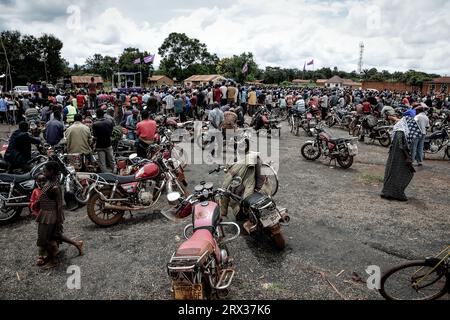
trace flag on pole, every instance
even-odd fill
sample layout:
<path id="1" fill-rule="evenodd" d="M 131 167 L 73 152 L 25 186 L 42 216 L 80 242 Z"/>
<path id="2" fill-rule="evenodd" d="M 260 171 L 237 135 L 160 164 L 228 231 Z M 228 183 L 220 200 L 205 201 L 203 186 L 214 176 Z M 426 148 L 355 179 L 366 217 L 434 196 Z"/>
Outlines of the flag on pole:
<path id="1" fill-rule="evenodd" d="M 314 65 L 314 59 L 307 64 L 308 66 L 313 65 Z"/>
<path id="2" fill-rule="evenodd" d="M 249 69 L 248 64 L 247 62 L 246 62 L 242 70 L 243 75 L 244 74 L 247 74 Z"/>
<path id="3" fill-rule="evenodd" d="M 146 57 L 144 57 L 144 63 L 153 63 L 154 61 L 155 55 L 150 55 Z"/>
<path id="4" fill-rule="evenodd" d="M 139 58 L 135 60 L 134 63 L 135 64 L 141 64 L 141 58 Z"/>
<path id="5" fill-rule="evenodd" d="M 306 61 L 304 64 L 303 72 L 307 71 L 306 70 Z"/>

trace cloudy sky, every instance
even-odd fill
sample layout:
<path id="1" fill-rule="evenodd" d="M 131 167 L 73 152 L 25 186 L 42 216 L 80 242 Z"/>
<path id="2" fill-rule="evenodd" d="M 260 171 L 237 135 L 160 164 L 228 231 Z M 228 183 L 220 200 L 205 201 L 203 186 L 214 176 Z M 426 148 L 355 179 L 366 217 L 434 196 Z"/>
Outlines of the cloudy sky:
<path id="1" fill-rule="evenodd" d="M 64 41 L 63 56 L 73 64 L 82 64 L 87 57 L 95 53 L 116 56 L 126 47 L 131 46 L 155 53 L 167 35 L 172 32 L 183 32 L 207 44 L 209 51 L 222 57 L 247 51 L 253 52 L 257 63 L 264 66 L 296 67 L 302 69 L 305 61 L 315 60 L 315 68 L 337 66 L 342 70 L 351 71 L 357 69 L 359 54 L 359 44 L 363 41 L 365 45 L 364 68 L 375 67 L 392 71 L 414 69 L 446 75 L 450 75 L 450 0 L 342 0 L 338 1 L 316 0 L 150 0 L 105 1 L 101 0 L 42 0 L 38 1 L 16 0 L 0 0 L 0 30 L 13 29 L 32 34 L 52 33 Z M 158 56 L 155 64 L 160 64 Z"/>

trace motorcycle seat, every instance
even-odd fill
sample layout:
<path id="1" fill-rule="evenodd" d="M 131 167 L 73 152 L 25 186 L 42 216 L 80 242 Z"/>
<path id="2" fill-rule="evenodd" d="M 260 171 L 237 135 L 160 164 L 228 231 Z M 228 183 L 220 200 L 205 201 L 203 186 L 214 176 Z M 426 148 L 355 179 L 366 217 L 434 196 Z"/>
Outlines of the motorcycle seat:
<path id="1" fill-rule="evenodd" d="M 30 173 L 26 173 L 28 174 L 19 175 L 7 174 L 0 174 L 0 181 L 5 182 L 14 182 L 19 183 L 31 180 L 33 180 L 32 175 L 31 177 Z"/>
<path id="2" fill-rule="evenodd" d="M 99 176 L 105 180 L 105 181 L 110 183 L 114 183 L 118 180 L 119 184 L 126 184 L 136 182 L 136 178 L 135 175 L 129 176 L 120 176 L 112 174 L 106 173 L 102 174 L 99 174 Z"/>
<path id="3" fill-rule="evenodd" d="M 255 192 L 255 193 L 245 199 L 243 203 L 244 207 L 246 207 L 248 208 L 260 203 L 263 202 L 267 202 L 263 200 L 270 200 L 270 198 L 264 194 L 258 193 Z"/>
<path id="4" fill-rule="evenodd" d="M 330 141 L 331 143 L 336 145 L 339 144 L 345 143 L 347 140 L 348 139 L 340 138 L 332 138 L 334 139 L 330 139 Z"/>
<path id="5" fill-rule="evenodd" d="M 175 255 L 179 257 L 182 256 L 187 256 L 200 257 L 207 252 L 213 252 L 215 247 L 215 242 L 211 233 L 211 232 L 205 229 L 200 229 L 195 232 L 192 237 L 181 245 L 177 251 Z"/>

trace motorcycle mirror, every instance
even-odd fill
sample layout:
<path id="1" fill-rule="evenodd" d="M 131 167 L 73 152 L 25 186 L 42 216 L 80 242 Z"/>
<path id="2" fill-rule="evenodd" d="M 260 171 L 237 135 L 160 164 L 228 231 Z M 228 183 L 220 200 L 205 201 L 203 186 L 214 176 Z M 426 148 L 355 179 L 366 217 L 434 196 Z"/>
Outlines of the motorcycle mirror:
<path id="1" fill-rule="evenodd" d="M 231 182 L 230 185 L 231 188 L 236 188 L 242 185 L 243 181 L 241 177 L 234 177 Z"/>
<path id="2" fill-rule="evenodd" d="M 167 199 L 170 205 L 176 205 L 178 201 L 181 197 L 181 194 L 178 192 L 172 192 L 167 195 Z"/>
<path id="3" fill-rule="evenodd" d="M 129 160 L 132 161 L 138 157 L 137 153 L 133 153 L 135 154 L 131 154 L 129 157 Z"/>

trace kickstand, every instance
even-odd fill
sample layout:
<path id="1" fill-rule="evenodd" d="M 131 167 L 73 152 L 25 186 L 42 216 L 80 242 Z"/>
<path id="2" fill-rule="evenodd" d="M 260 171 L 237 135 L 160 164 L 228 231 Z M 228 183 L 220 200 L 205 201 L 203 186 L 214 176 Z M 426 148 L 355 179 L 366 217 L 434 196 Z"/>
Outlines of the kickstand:
<path id="1" fill-rule="evenodd" d="M 334 165 L 335 168 L 337 165 L 337 161 L 334 157 L 334 159 L 330 159 L 329 166 L 332 167 L 331 163 L 332 163 L 333 160 L 335 164 Z"/>

